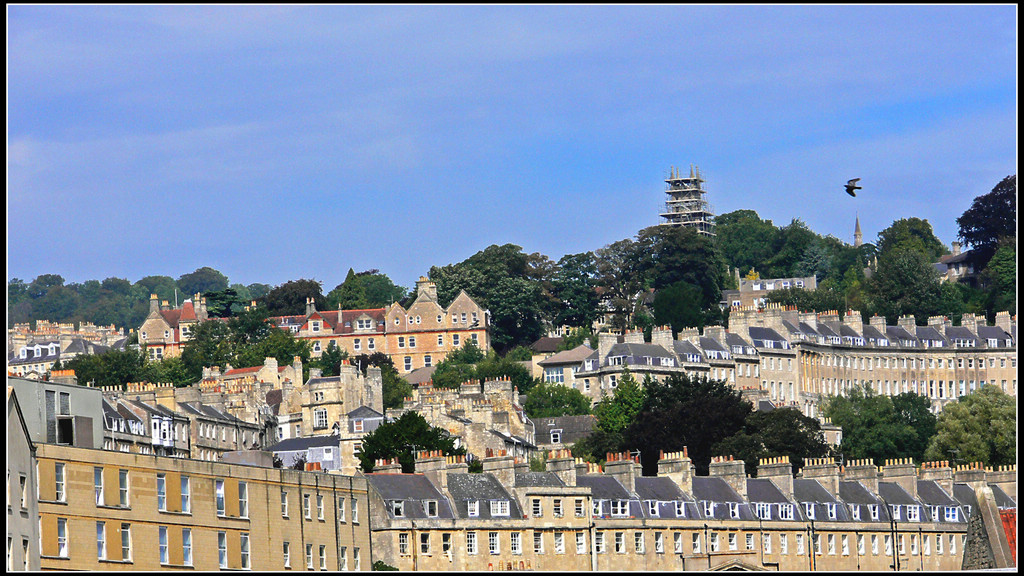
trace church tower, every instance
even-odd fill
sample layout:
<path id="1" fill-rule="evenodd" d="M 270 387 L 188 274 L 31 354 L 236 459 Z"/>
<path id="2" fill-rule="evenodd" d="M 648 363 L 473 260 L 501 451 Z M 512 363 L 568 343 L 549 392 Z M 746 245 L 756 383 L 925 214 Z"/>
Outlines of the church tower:
<path id="1" fill-rule="evenodd" d="M 861 228 L 859 222 L 859 215 L 856 219 L 854 238 L 854 242 L 853 246 L 856 248 L 862 245 L 862 233 Z"/>

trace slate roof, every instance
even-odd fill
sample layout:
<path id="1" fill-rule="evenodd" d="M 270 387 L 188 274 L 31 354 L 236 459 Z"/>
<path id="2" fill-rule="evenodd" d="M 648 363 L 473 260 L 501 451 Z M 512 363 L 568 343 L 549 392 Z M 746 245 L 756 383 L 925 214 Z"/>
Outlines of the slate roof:
<path id="1" fill-rule="evenodd" d="M 694 499 L 698 501 L 729 502 L 744 502 L 737 492 L 730 487 L 723 479 L 715 477 L 709 477 L 695 476 L 692 478 L 693 494 Z"/>
<path id="2" fill-rule="evenodd" d="M 886 326 L 886 334 L 889 338 L 891 342 L 902 345 L 902 341 L 908 341 L 912 342 L 912 346 L 918 346 L 918 341 L 917 336 L 909 332 L 901 326 Z"/>
<path id="3" fill-rule="evenodd" d="M 1016 508 L 1016 502 L 999 486 L 995 484 L 989 484 L 989 486 L 992 490 L 995 498 L 996 504 L 998 508 Z"/>
<path id="4" fill-rule="evenodd" d="M 730 351 L 716 340 L 712 338 L 702 336 L 699 339 L 699 344 L 701 349 L 705 350 L 714 350 L 728 353 Z"/>
<path id="5" fill-rule="evenodd" d="M 823 487 L 816 479 L 800 478 L 794 478 L 794 499 L 798 502 L 831 503 L 839 501 Z"/>
<path id="6" fill-rule="evenodd" d="M 340 445 L 340 438 L 336 435 L 325 435 L 321 436 L 317 436 L 293 438 L 286 439 L 265 449 L 271 452 L 287 452 L 304 451 L 310 448 L 327 447 L 332 447 Z"/>
<path id="7" fill-rule="evenodd" d="M 816 338 L 820 337 L 821 335 L 817 330 L 810 325 L 805 322 L 799 322 L 799 327 L 801 332 L 809 336 Z"/>
<path id="8" fill-rule="evenodd" d="M 681 488 L 670 479 L 666 477 L 646 477 L 640 476 L 635 478 L 635 488 L 637 496 L 642 500 L 675 501 L 685 500 L 687 501 L 692 500 L 681 489 Z"/>
<path id="9" fill-rule="evenodd" d="M 772 481 L 766 478 L 747 478 L 747 501 L 752 502 L 785 503 L 791 502 Z"/>
<path id="10" fill-rule="evenodd" d="M 587 487 L 591 488 L 593 499 L 608 500 L 628 500 L 632 498 L 623 485 L 614 477 L 595 474 L 585 474 L 581 475 L 577 475 L 577 486 Z"/>
<path id="11" fill-rule="evenodd" d="M 978 340 L 978 336 L 969 329 L 962 326 L 950 326 L 945 328 L 945 335 L 947 339 L 952 341 L 957 339 L 966 340 Z"/>
<path id="12" fill-rule="evenodd" d="M 739 335 L 731 332 L 727 332 L 725 337 L 727 345 L 731 347 L 735 346 L 739 346 L 745 348 L 754 348 L 754 346 Z"/>
<path id="13" fill-rule="evenodd" d="M 948 343 L 945 337 L 933 326 L 917 326 L 917 334 L 918 340 L 941 341 L 945 343 Z"/>
<path id="14" fill-rule="evenodd" d="M 859 338 L 863 336 L 858 333 L 850 326 L 846 324 L 840 324 L 839 329 L 840 335 L 844 337 Z"/>
<path id="15" fill-rule="evenodd" d="M 595 352 L 589 346 L 582 344 L 574 349 L 559 352 L 537 363 L 541 366 L 549 366 L 569 364 L 578 364 L 593 354 Z"/>
<path id="16" fill-rule="evenodd" d="M 894 482 L 878 482 L 878 492 L 887 505 L 916 505 L 920 503 L 898 484 Z"/>
<path id="17" fill-rule="evenodd" d="M 383 418 L 384 415 L 367 406 L 360 406 L 348 413 L 347 416 L 351 419 L 366 419 Z"/>
<path id="18" fill-rule="evenodd" d="M 917 480 L 917 491 L 918 497 L 922 503 L 929 505 L 943 505 L 954 506 L 959 504 L 954 499 L 941 488 L 938 483 L 934 481 Z"/>
<path id="19" fill-rule="evenodd" d="M 369 484 L 373 487 L 384 501 L 400 501 L 413 503 L 413 505 L 405 506 L 403 518 L 419 519 L 428 517 L 419 503 L 430 500 L 438 501 L 438 513 L 437 518 L 446 519 L 454 518 L 453 510 L 447 498 L 422 474 L 397 474 L 371 473 L 364 475 Z M 391 508 L 386 505 L 387 514 L 393 518 Z M 449 475 L 449 483 L 452 477 L 457 475 Z"/>
<path id="20" fill-rule="evenodd" d="M 698 358 L 703 359 L 703 352 L 691 342 L 687 340 L 675 340 L 673 343 L 673 350 L 680 359 L 687 361 L 687 357 L 691 355 L 696 355 Z"/>
<path id="21" fill-rule="evenodd" d="M 996 339 L 1000 341 L 1000 346 L 1004 346 L 1003 341 L 1012 338 L 1003 329 L 997 326 L 979 326 L 977 327 L 978 337 L 985 340 L 992 339 Z"/>
<path id="22" fill-rule="evenodd" d="M 758 341 L 786 342 L 786 339 L 784 338 L 773 329 L 764 327 L 752 326 L 748 329 L 750 338 L 753 340 L 756 346 Z"/>
<path id="23" fill-rule="evenodd" d="M 281 389 L 271 389 L 266 394 L 265 399 L 267 404 L 271 409 L 272 413 L 276 415 L 279 413 L 279 409 L 283 400 L 283 393 Z"/>
<path id="24" fill-rule="evenodd" d="M 468 501 L 476 500 L 481 502 L 478 508 L 478 518 L 485 519 L 495 518 L 490 514 L 490 507 L 487 503 L 493 500 L 509 500 L 510 516 L 500 516 L 496 518 L 522 518 L 522 512 L 516 499 L 512 497 L 495 477 L 489 473 L 448 473 L 448 492 L 451 497 L 453 506 L 458 517 L 463 518 L 468 517 Z"/>
<path id="25" fill-rule="evenodd" d="M 414 370 L 407 374 L 403 377 L 408 383 L 414 386 L 420 385 L 432 380 L 432 376 L 437 368 L 437 364 L 427 367 L 422 367 Z"/>
<path id="26" fill-rule="evenodd" d="M 609 357 L 621 356 L 636 357 L 663 357 L 674 358 L 674 356 L 662 346 L 648 343 L 618 343 L 611 348 L 608 354 Z"/>
<path id="27" fill-rule="evenodd" d="M 966 483 L 954 483 L 953 497 L 963 505 L 970 506 L 972 511 L 977 510 L 978 506 L 976 495 L 974 489 Z"/>
<path id="28" fill-rule="evenodd" d="M 837 330 L 837 322 L 819 322 L 817 326 L 817 330 L 819 334 L 827 338 L 832 337 L 839 337 L 840 335 Z"/>
<path id="29" fill-rule="evenodd" d="M 577 416 L 565 416 L 534 419 L 537 441 L 542 444 L 550 444 L 550 430 L 561 429 L 560 443 L 567 445 L 572 444 L 590 434 L 596 426 L 596 417 L 592 415 L 581 415 Z"/>
<path id="30" fill-rule="evenodd" d="M 554 472 L 526 472 L 524 473 L 515 473 L 515 486 L 534 487 L 561 487 L 566 486 Z"/>
<path id="31" fill-rule="evenodd" d="M 872 326 L 868 325 L 863 325 L 863 334 L 865 339 L 870 340 L 880 340 L 888 342 L 889 338 Z"/>
<path id="32" fill-rule="evenodd" d="M 529 346 L 534 352 L 541 353 L 552 353 L 556 352 L 559 346 L 564 340 L 562 337 L 541 337 Z"/>
<path id="33" fill-rule="evenodd" d="M 111 347 L 91 342 L 82 338 L 73 338 L 69 344 L 61 353 L 65 355 L 90 354 L 101 354 L 111 350 Z"/>
<path id="34" fill-rule="evenodd" d="M 841 481 L 839 484 L 839 494 L 843 501 L 849 504 L 869 505 L 871 504 L 880 505 L 885 504 L 868 490 L 864 485 L 857 481 Z"/>
<path id="35" fill-rule="evenodd" d="M 217 409 L 217 408 L 197 402 L 181 402 L 177 404 L 181 410 L 186 413 L 222 420 L 233 422 L 244 422 L 231 414 Z"/>

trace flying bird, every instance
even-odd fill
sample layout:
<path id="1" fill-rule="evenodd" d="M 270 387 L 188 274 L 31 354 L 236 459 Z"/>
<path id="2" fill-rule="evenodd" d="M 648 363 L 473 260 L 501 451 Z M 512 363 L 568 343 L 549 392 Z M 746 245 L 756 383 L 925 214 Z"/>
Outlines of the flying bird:
<path id="1" fill-rule="evenodd" d="M 847 193 L 851 196 L 855 197 L 856 195 L 854 191 L 858 190 L 863 188 L 855 184 L 861 179 L 859 178 L 855 178 L 850 180 L 849 180 L 845 187 Z"/>

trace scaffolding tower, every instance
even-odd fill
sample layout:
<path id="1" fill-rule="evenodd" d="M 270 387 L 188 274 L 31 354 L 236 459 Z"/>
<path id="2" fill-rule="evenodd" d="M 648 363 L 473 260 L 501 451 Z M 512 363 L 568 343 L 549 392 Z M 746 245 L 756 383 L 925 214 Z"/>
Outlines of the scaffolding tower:
<path id="1" fill-rule="evenodd" d="M 666 220 L 661 225 L 674 226 L 683 226 L 693 228 L 700 234 L 714 237 L 714 215 L 712 207 L 704 198 L 706 192 L 703 187 L 704 180 L 701 178 L 699 168 L 691 165 L 689 177 L 680 176 L 679 168 L 671 167 L 669 178 L 664 181 L 669 185 L 666 191 L 668 198 L 665 204 L 665 211 L 660 216 Z"/>

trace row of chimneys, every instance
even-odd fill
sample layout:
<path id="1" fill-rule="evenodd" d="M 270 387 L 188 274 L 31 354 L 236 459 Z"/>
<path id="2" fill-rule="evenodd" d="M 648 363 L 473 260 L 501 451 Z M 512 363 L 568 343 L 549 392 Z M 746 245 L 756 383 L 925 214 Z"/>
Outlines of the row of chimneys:
<path id="1" fill-rule="evenodd" d="M 919 469 L 911 458 L 887 460 L 885 466 L 878 467 L 869 459 L 848 461 L 844 467 L 829 458 L 808 458 L 798 477 L 817 480 L 832 495 L 838 497 L 840 481 L 859 481 L 871 492 L 877 494 L 879 481 L 894 482 L 916 498 L 918 480 L 935 481 L 949 494 L 953 494 L 953 483 L 966 483 L 975 487 L 993 483 L 1016 482 L 1016 465 L 987 468 L 979 463 L 951 467 L 948 461 L 924 462 Z M 609 454 L 604 467 L 573 457 L 569 449 L 550 451 L 545 464 L 547 471 L 555 473 L 567 487 L 577 486 L 577 475 L 602 473 L 614 477 L 631 493 L 635 493 L 635 478 L 641 475 L 641 464 L 628 452 Z M 447 473 L 452 472 L 467 472 L 465 457 L 446 457 L 439 451 L 419 452 L 416 457 L 416 472 L 425 474 L 436 484 L 447 490 Z M 483 462 L 483 472 L 492 473 L 503 486 L 514 487 L 515 475 L 530 471 L 529 464 L 525 459 L 509 456 L 505 450 L 495 451 L 488 449 Z M 685 447 L 681 452 L 660 453 L 657 476 L 669 478 L 686 493 L 692 495 L 693 466 Z M 794 496 L 793 467 L 788 456 L 759 459 L 758 478 L 771 479 L 784 495 L 791 500 Z M 730 456 L 713 457 L 709 467 L 709 477 L 720 477 L 743 498 L 747 498 L 745 462 Z M 400 473 L 401 468 L 395 460 L 375 463 L 375 473 Z"/>

